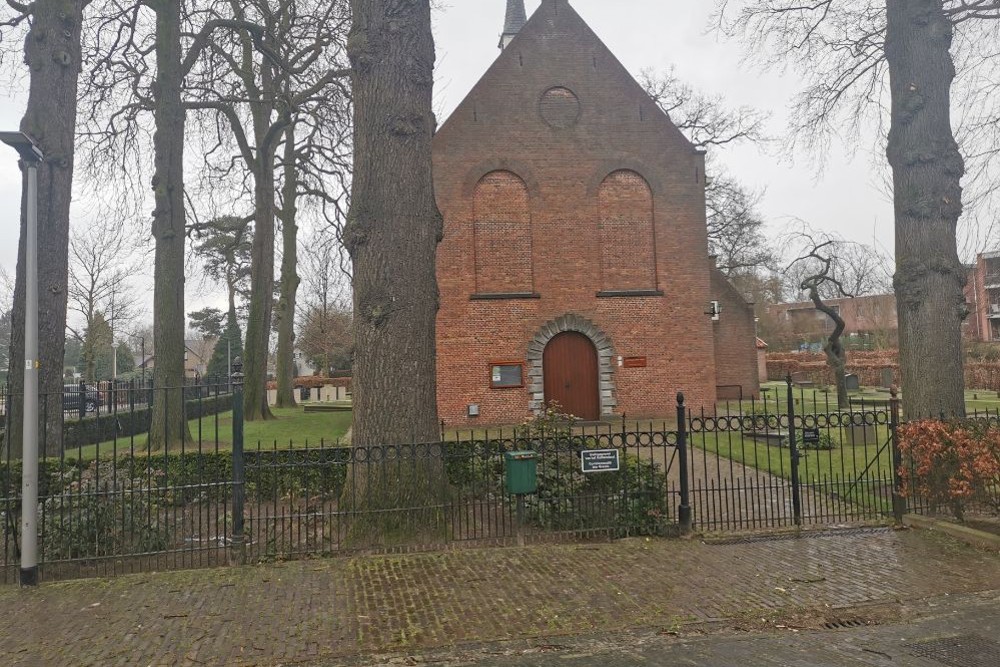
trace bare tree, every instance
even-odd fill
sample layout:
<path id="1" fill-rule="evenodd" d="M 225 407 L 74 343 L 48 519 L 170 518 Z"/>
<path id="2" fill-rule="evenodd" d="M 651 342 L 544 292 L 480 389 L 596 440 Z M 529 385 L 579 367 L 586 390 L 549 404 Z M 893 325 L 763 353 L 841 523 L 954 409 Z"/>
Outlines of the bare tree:
<path id="1" fill-rule="evenodd" d="M 965 173 L 964 153 L 976 165 L 971 182 L 980 192 L 996 192 L 995 179 L 978 179 L 1000 155 L 1000 136 L 991 122 L 1000 103 L 993 85 L 983 86 L 982 72 L 1000 72 L 994 49 L 981 46 L 996 45 L 1000 30 L 1000 3 L 990 0 L 820 0 L 806 4 L 790 0 L 719 0 L 719 24 L 725 32 L 742 37 L 750 49 L 769 65 L 795 65 L 809 81 L 793 110 L 792 141 L 820 155 L 838 131 L 857 138 L 866 124 L 873 121 L 886 137 L 888 162 L 892 169 L 896 216 L 896 291 L 898 308 L 904 408 L 909 414 L 965 414 L 960 324 L 965 315 L 963 289 L 965 274 L 958 256 L 957 225 L 963 210 L 962 178 Z M 958 123 L 964 151 L 956 144 L 951 115 L 957 61 L 961 74 L 954 91 L 955 99 L 969 100 Z"/>
<path id="2" fill-rule="evenodd" d="M 821 239 L 831 263 L 828 272 L 832 280 L 821 282 L 817 287 L 820 296 L 826 300 L 842 297 L 841 290 L 855 297 L 892 293 L 892 259 L 873 246 L 845 240 L 838 235 L 818 232 L 800 221 L 800 227 L 791 232 L 784 243 L 791 253 L 799 254 L 806 243 L 815 239 Z M 783 271 L 786 295 L 789 299 L 809 298 L 808 289 L 801 286 L 807 277 L 817 272 L 816 257 L 813 262 L 801 261 L 794 262 Z"/>
<path id="3" fill-rule="evenodd" d="M 763 146 L 770 142 L 766 129 L 768 115 L 749 106 L 727 107 L 722 96 L 710 96 L 698 93 L 689 85 L 679 80 L 672 69 L 660 74 L 645 69 L 639 76 L 640 83 L 649 95 L 696 147 L 703 149 L 722 149 L 731 145 L 751 144 Z M 774 251 L 763 232 L 764 223 L 757 208 L 764 193 L 751 191 L 720 167 L 718 158 L 710 157 L 708 170 L 716 174 L 709 179 L 706 189 L 708 236 L 710 253 L 716 256 L 718 268 L 728 277 L 765 270 L 773 267 L 776 260 Z"/>
<path id="4" fill-rule="evenodd" d="M 765 130 L 769 115 L 749 106 L 726 108 L 724 97 L 705 95 L 697 92 L 688 84 L 680 80 L 672 69 L 659 73 L 647 69 L 640 73 L 638 80 L 652 100 L 669 116 L 674 123 L 696 147 L 704 149 L 742 143 L 762 144 L 769 140 Z"/>
<path id="5" fill-rule="evenodd" d="M 339 93 L 318 96 L 303 106 L 294 123 L 287 128 L 281 167 L 280 205 L 277 212 L 282 231 L 282 255 L 279 297 L 276 307 L 277 348 L 276 352 L 277 402 L 278 406 L 294 404 L 292 383 L 298 287 L 301 281 L 297 260 L 299 220 L 305 212 L 314 218 L 317 211 L 338 230 L 343 216 L 339 205 L 345 196 L 350 170 L 349 156 L 351 127 L 349 98 L 345 91 L 338 89 Z"/>
<path id="6" fill-rule="evenodd" d="M 827 362 L 834 375 L 838 406 L 842 410 L 850 408 L 846 379 L 847 353 L 841 341 L 846 325 L 838 309 L 826 303 L 821 292 L 832 293 L 839 297 L 854 297 L 844 287 L 834 271 L 835 261 L 835 250 L 843 245 L 838 239 L 817 237 L 806 231 L 799 233 L 798 239 L 805 242 L 805 253 L 792 262 L 790 268 L 800 264 L 804 266 L 799 287 L 808 294 L 817 311 L 822 312 L 834 322 L 834 328 L 827 336 L 823 347 Z"/>
<path id="7" fill-rule="evenodd" d="M 132 258 L 130 245 L 117 227 L 97 225 L 73 234 L 70 240 L 69 309 L 80 317 L 79 325 L 68 325 L 67 330 L 84 345 L 83 356 L 87 363 L 85 374 L 87 378 L 94 378 L 95 351 L 87 344 L 92 338 L 87 335 L 100 315 L 101 322 L 108 327 L 113 343 L 116 335 L 128 330 L 141 314 L 133 280 L 139 268 Z"/>
<path id="8" fill-rule="evenodd" d="M 729 278 L 770 269 L 776 262 L 776 252 L 763 232 L 764 222 L 757 208 L 763 194 L 751 192 L 733 178 L 723 175 L 711 179 L 706 188 L 707 221 L 709 250 L 716 258 L 718 268 Z"/>
<path id="9" fill-rule="evenodd" d="M 302 307 L 298 320 L 298 346 L 309 359 L 326 375 L 336 367 L 341 368 L 351 359 L 353 341 L 349 286 L 339 267 L 335 238 L 325 231 L 320 231 L 311 235 L 307 242 L 302 246 L 300 254 L 302 279 Z"/>
<path id="10" fill-rule="evenodd" d="M 229 9 L 238 20 L 260 26 L 260 32 L 242 31 L 211 41 L 208 62 L 202 72 L 205 78 L 194 87 L 196 98 L 187 102 L 187 108 L 200 112 L 210 125 L 226 124 L 230 133 L 218 139 L 220 144 L 234 138 L 245 170 L 252 175 L 255 214 L 252 251 L 251 296 L 245 347 L 245 417 L 250 421 L 272 417 L 264 390 L 274 302 L 274 251 L 277 185 L 276 154 L 296 115 L 311 102 L 329 93 L 328 88 L 350 71 L 325 57 L 331 44 L 347 25 L 343 2 L 321 2 L 314 0 L 228 0 Z M 294 403 L 289 375 L 294 314 L 290 312 L 280 347 L 282 404 Z M 288 242 L 289 261 L 294 265 L 295 242 Z M 289 292 L 298 279 L 290 274 L 284 288 Z M 287 231 L 294 238 L 295 226 L 293 217 Z M 280 305 L 286 307 L 293 303 L 286 298 Z M 294 202 L 289 200 L 289 212 L 294 211 Z"/>
<path id="11" fill-rule="evenodd" d="M 103 116 L 95 111 L 89 119 L 90 143 L 94 145 L 93 155 L 103 155 L 106 163 L 117 164 L 135 152 L 142 134 L 141 116 L 152 111 L 155 128 L 152 138 L 154 159 L 153 190 L 155 204 L 152 229 L 155 246 L 154 310 L 157 359 L 154 378 L 159 387 L 152 410 L 151 441 L 155 448 L 167 447 L 189 437 L 181 392 L 184 378 L 184 275 L 187 222 L 184 162 L 187 112 L 198 91 L 190 80 L 210 66 L 208 54 L 213 52 L 219 33 L 246 35 L 248 48 L 268 53 L 262 26 L 247 19 L 240 3 L 228 2 L 181 3 L 174 0 L 134 0 L 129 3 L 110 2 L 94 23 L 95 42 L 105 41 L 98 51 L 87 93 L 94 102 L 94 109 L 106 108 Z M 257 239 L 268 247 L 270 239 Z"/>
<path id="12" fill-rule="evenodd" d="M 0 17 L 0 31 L 11 29 L 4 37 L 22 31 L 25 63 L 30 74 L 27 108 L 19 129 L 39 143 L 45 156 L 38 173 L 38 236 L 45 241 L 38 246 L 39 304 L 39 336 L 40 392 L 52 396 L 61 396 L 67 299 L 69 220 L 75 155 L 74 134 L 77 112 L 77 88 L 82 59 L 81 30 L 84 9 L 90 0 L 35 0 L 31 3 L 8 0 Z M 10 349 L 10 359 L 21 361 L 24 357 L 26 202 L 22 201 L 22 211 Z M 5 442 L 12 455 L 19 457 L 22 445 L 23 375 L 13 372 L 10 377 L 12 401 L 7 409 Z M 62 409 L 46 409 L 41 440 L 49 452 L 60 452 L 62 440 Z"/>

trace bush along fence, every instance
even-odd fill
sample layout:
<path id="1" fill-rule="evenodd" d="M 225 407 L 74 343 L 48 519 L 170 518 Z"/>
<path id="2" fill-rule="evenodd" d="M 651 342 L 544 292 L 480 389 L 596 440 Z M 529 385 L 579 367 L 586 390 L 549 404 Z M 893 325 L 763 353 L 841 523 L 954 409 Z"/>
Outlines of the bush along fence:
<path id="1" fill-rule="evenodd" d="M 566 539 L 604 539 L 635 535 L 672 535 L 690 531 L 717 532 L 899 520 L 906 511 L 931 512 L 945 504 L 919 476 L 939 465 L 941 453 L 921 443 L 939 441 L 939 431 L 922 436 L 923 421 L 900 426 L 898 400 L 859 404 L 844 412 L 829 404 L 829 395 L 795 388 L 790 383 L 761 400 L 734 402 L 707 409 L 690 409 L 679 396 L 676 414 L 661 421 L 622 420 L 584 428 L 552 409 L 517 427 L 471 432 L 443 432 L 438 442 L 352 447 L 333 440 L 279 444 L 247 441 L 242 416 L 242 378 L 238 373 L 228 395 L 229 383 L 196 399 L 204 409 L 190 410 L 189 436 L 159 448 L 148 430 L 81 445 L 41 460 L 39 513 L 41 578 L 49 579 L 219 565 L 370 550 L 424 549 L 450 544 L 509 544 Z M 0 467 L 0 522 L 3 526 L 1 581 L 14 584 L 18 577 L 21 462 L 8 451 Z M 977 489 L 962 505 L 966 512 L 982 510 L 998 482 L 978 467 L 968 483 Z M 961 423 L 995 429 L 1000 415 L 979 416 Z M 981 445 L 968 444 L 969 456 L 980 463 L 985 455 Z M 950 426 L 945 435 L 956 442 L 970 439 Z M 964 452 L 953 466 L 963 472 Z"/>

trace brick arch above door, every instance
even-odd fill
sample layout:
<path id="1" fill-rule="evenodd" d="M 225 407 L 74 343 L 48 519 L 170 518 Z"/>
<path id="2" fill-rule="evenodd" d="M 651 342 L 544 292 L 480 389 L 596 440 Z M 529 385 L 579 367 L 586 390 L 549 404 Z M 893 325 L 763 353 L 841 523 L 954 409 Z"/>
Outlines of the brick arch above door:
<path id="1" fill-rule="evenodd" d="M 589 319 L 575 314 L 566 314 L 550 321 L 539 328 L 529 344 L 526 357 L 527 363 L 527 385 L 529 393 L 529 407 L 536 415 L 544 410 L 544 379 L 543 358 L 546 345 L 558 334 L 566 332 L 576 332 L 588 337 L 597 349 L 601 417 L 613 415 L 617 404 L 616 391 L 614 383 L 614 349 L 610 337 L 599 327 Z"/>

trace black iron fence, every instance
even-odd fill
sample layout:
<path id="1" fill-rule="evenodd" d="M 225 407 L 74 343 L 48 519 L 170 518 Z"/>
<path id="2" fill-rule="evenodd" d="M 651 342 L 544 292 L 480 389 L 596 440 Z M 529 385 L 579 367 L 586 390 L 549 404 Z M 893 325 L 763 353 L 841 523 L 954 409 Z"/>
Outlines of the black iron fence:
<path id="1" fill-rule="evenodd" d="M 149 404 L 154 386 L 152 375 L 145 378 L 134 378 L 126 380 L 105 380 L 94 382 L 77 382 L 64 384 L 61 392 L 44 394 L 40 406 L 43 416 L 60 412 L 65 421 L 80 420 L 100 414 L 110 414 L 129 410 L 136 406 L 142 407 Z M 185 378 L 185 390 L 188 397 L 193 399 L 200 391 L 206 395 L 214 391 L 216 387 L 223 387 L 227 393 L 231 391 L 230 379 L 221 377 L 198 377 Z M 0 385 L 0 419 L 5 423 L 11 400 L 11 389 L 9 384 Z"/>
<path id="2" fill-rule="evenodd" d="M 654 535 L 890 521 L 908 511 L 927 511 L 919 499 L 904 500 L 899 493 L 898 400 L 864 401 L 840 410 L 826 394 L 787 387 L 763 400 L 736 401 L 708 410 L 687 408 L 680 397 L 674 419 L 619 422 L 583 427 L 566 424 L 444 433 L 438 442 L 357 447 L 332 439 L 247 437 L 242 417 L 242 393 L 227 382 L 170 390 L 141 387 L 142 399 L 112 400 L 112 412 L 67 421 L 61 449 L 40 460 L 39 524 L 42 577 L 48 579 L 218 565 L 355 551 L 433 548 L 451 544 L 512 544 L 536 541 Z M 3 525 L 1 581 L 16 582 L 19 556 L 20 460 L 8 446 L 0 466 L 0 521 Z M 188 433 L 167 443 L 151 431 L 150 404 L 182 395 Z M 505 453 L 532 451 L 538 488 L 521 497 L 508 492 Z"/>

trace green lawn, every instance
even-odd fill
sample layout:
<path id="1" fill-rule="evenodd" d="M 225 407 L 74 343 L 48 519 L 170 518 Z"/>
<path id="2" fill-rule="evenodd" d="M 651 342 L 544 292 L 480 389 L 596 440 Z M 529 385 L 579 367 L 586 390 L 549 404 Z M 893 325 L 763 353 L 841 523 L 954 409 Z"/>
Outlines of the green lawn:
<path id="1" fill-rule="evenodd" d="M 796 412 L 831 412 L 837 410 L 837 401 L 835 387 L 793 387 L 792 391 Z M 780 406 L 780 413 L 787 413 L 787 404 L 788 390 L 785 382 L 769 382 L 762 385 L 762 399 L 755 401 L 732 402 L 728 405 L 735 412 L 741 404 L 746 411 L 753 404 L 760 405 L 765 402 L 770 412 L 776 412 Z M 966 405 L 970 412 L 987 410 L 993 412 L 1000 410 L 1000 393 L 986 390 L 967 390 L 966 395 Z M 889 390 L 862 386 L 861 390 L 849 392 L 850 398 L 854 401 L 853 408 L 860 409 L 860 401 L 888 401 L 891 397 Z"/>
<path id="2" fill-rule="evenodd" d="M 828 434 L 836 445 L 832 450 L 800 449 L 799 477 L 805 488 L 811 486 L 821 495 L 841 498 L 879 512 L 890 511 L 891 503 L 883 489 L 890 488 L 892 477 L 892 452 L 889 443 L 889 429 L 885 426 L 876 426 L 868 435 L 867 439 L 852 445 L 849 430 L 822 428 L 821 432 Z M 720 460 L 707 471 L 710 479 L 716 474 L 715 465 L 721 468 L 722 477 L 728 476 L 727 459 L 787 479 L 791 479 L 791 461 L 789 449 L 754 439 L 739 432 L 731 433 L 691 433 L 691 447 L 696 450 L 704 450 L 717 454 Z M 735 479 L 742 479 L 743 473 L 736 469 Z"/>
<path id="3" fill-rule="evenodd" d="M 891 449 L 887 444 L 889 440 L 889 428 L 877 425 L 868 435 L 867 440 L 857 439 L 853 445 L 847 430 L 821 428 L 821 432 L 829 434 L 836 446 L 830 450 L 804 449 L 800 451 L 800 476 L 803 481 L 838 480 L 854 480 L 868 469 L 867 475 L 878 476 L 891 472 Z M 787 478 L 791 475 L 790 449 L 754 439 L 740 432 L 692 433 L 690 439 L 691 447 L 705 450 L 772 474 Z"/>
<path id="4" fill-rule="evenodd" d="M 276 419 L 245 423 L 244 434 L 244 445 L 247 450 L 262 448 L 300 448 L 334 444 L 344 437 L 351 425 L 352 413 L 348 411 L 306 413 L 300 408 L 272 409 Z M 184 448 L 189 451 L 198 451 L 199 441 L 203 451 L 230 450 L 232 441 L 232 412 L 225 412 L 218 415 L 188 421 L 194 443 Z M 147 436 L 145 434 L 67 450 L 65 455 L 82 460 L 119 455 L 132 451 L 144 454 L 147 450 Z"/>

